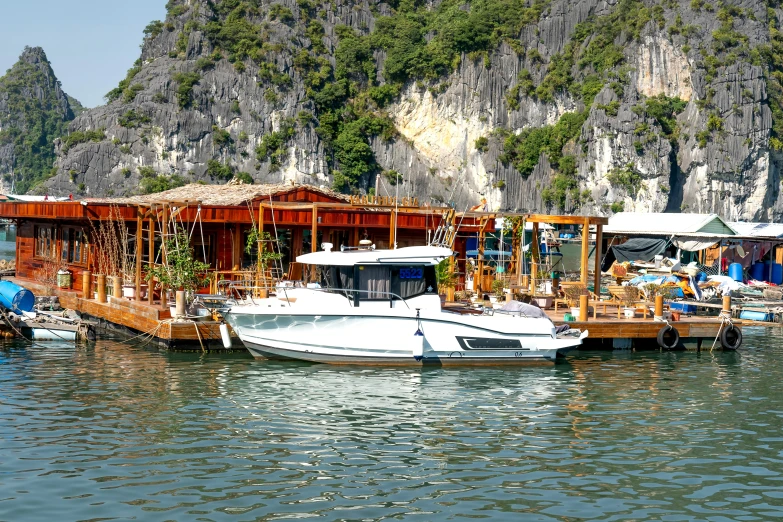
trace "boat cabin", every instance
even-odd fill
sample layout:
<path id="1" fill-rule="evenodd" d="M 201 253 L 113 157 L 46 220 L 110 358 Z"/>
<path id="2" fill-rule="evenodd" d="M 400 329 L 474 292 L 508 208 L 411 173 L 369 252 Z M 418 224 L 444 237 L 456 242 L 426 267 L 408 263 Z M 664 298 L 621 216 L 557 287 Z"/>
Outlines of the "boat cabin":
<path id="1" fill-rule="evenodd" d="M 318 285 L 325 290 L 343 295 L 349 299 L 355 307 L 372 303 L 389 303 L 389 307 L 395 307 L 395 301 L 406 301 L 416 303 L 421 307 L 440 306 L 436 271 L 436 267 L 440 262 L 453 256 L 453 252 L 448 248 L 428 246 L 418 247 L 407 247 L 395 250 L 347 249 L 337 252 L 331 251 L 331 245 L 327 245 L 324 251 L 299 256 L 297 261 L 307 265 L 315 265 L 318 276 Z M 421 297 L 430 297 L 435 298 L 425 300 Z"/>

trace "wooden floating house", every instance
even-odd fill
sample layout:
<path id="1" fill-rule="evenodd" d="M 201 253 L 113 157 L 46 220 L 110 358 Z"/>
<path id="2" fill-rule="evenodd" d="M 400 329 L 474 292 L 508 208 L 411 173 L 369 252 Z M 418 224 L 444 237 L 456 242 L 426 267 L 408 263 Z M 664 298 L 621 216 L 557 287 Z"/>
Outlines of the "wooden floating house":
<path id="1" fill-rule="evenodd" d="M 17 257 L 15 282 L 38 293 L 57 293 L 62 305 L 88 315 L 108 326 L 127 328 L 132 332 L 148 334 L 163 344 L 174 346 L 185 343 L 217 347 L 220 340 L 219 323 L 207 321 L 172 321 L 168 299 L 161 299 L 165 289 L 146 284 L 144 267 L 162 263 L 162 246 L 177 225 L 188 231 L 196 258 L 209 265 L 210 285 L 198 292 L 216 294 L 222 283 L 247 280 L 254 272 L 257 256 L 255 249 L 246 247 L 253 229 L 267 232 L 276 239 L 274 248 L 281 254 L 282 273 L 275 274 L 275 278 L 299 280 L 308 276 L 295 260 L 298 255 L 316 250 L 324 241 L 339 246 L 357 246 L 362 239 L 379 247 L 424 245 L 435 229 L 457 223 L 462 238 L 452 238 L 458 248 L 464 237 L 494 226 L 494 216 L 486 213 L 456 213 L 452 208 L 421 205 L 416 198 L 352 197 L 314 186 L 289 184 L 261 185 L 230 184 L 221 186 L 193 184 L 161 193 L 123 198 L 88 199 L 76 201 L 41 200 L 0 202 L 0 217 L 17 222 Z M 106 249 L 100 245 L 101 223 L 121 223 L 124 230 L 125 249 L 135 260 L 129 266 L 115 260 L 115 271 L 121 271 L 121 281 L 112 285 L 100 272 L 107 271 Z M 60 284 L 55 275 L 62 268 L 70 275 L 67 285 Z"/>
<path id="2" fill-rule="evenodd" d="M 70 201 L 0 201 L 0 217 L 17 222 L 17 253 L 15 282 L 36 292 L 58 294 L 62 305 L 95 319 L 108 328 L 122 329 L 168 347 L 222 348 L 218 321 L 173 321 L 166 289 L 146 280 L 146 267 L 165 262 L 165 243 L 177 226 L 187 231 L 196 257 L 208 266 L 209 284 L 198 293 L 217 294 L 228 285 L 257 277 L 258 255 L 263 248 L 247 248 L 254 229 L 269 233 L 280 256 L 279 273 L 270 274 L 271 279 L 306 280 L 311 274 L 294 260 L 299 255 L 317 250 L 322 243 L 353 247 L 366 240 L 380 249 L 428 244 L 438 233 L 460 255 L 452 260 L 451 269 L 457 276 L 456 288 L 464 288 L 469 278 L 475 293 L 490 292 L 494 278 L 502 277 L 511 294 L 538 294 L 543 257 L 538 245 L 539 228 L 548 224 L 569 225 L 581 231 L 579 239 L 579 284 L 591 284 L 599 295 L 601 286 L 600 262 L 607 240 L 603 230 L 609 221 L 602 217 L 506 214 L 512 245 L 502 273 L 485 260 L 485 240 L 498 224 L 498 214 L 490 212 L 458 212 L 449 207 L 423 205 L 415 198 L 345 196 L 321 187 L 291 184 L 261 185 L 230 184 L 221 186 L 192 184 L 160 193 L 141 196 Z M 589 329 L 593 343 L 610 342 L 617 338 L 654 341 L 661 325 L 648 316 L 621 320 L 595 295 L 592 315 L 583 314 L 573 322 L 577 327 Z M 108 283 L 108 255 L 101 238 L 101 226 L 109 222 L 123 231 L 119 248 L 135 260 L 129 264 L 114 260 L 114 282 Z M 676 325 L 682 337 L 715 338 L 721 321 L 703 317 L 684 320 Z M 524 224 L 532 224 L 532 240 L 524 261 Z M 477 249 L 476 264 L 468 274 L 470 243 Z M 550 314 L 556 323 L 565 321 L 563 312 Z M 65 270 L 68 277 L 58 278 L 56 272 Z M 453 287 L 447 296 L 454 301 Z"/>

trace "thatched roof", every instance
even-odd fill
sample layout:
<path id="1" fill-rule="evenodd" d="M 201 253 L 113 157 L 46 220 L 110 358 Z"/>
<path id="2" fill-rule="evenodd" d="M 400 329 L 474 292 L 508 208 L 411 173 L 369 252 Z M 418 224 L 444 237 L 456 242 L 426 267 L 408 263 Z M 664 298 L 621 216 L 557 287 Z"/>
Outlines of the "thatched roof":
<path id="1" fill-rule="evenodd" d="M 243 205 L 247 202 L 287 193 L 300 189 L 305 189 L 334 199 L 338 201 L 349 201 L 348 197 L 324 187 L 286 183 L 257 185 L 230 182 L 224 185 L 189 184 L 181 187 L 158 193 L 120 198 L 103 198 L 89 199 L 90 202 L 120 204 L 143 204 L 167 202 L 199 202 L 204 205 L 225 206 L 238 206 Z"/>

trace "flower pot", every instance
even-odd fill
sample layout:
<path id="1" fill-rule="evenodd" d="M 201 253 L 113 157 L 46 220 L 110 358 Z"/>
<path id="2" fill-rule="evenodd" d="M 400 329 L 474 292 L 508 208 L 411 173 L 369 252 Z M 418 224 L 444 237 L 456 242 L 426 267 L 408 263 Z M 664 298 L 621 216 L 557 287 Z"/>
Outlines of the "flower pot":
<path id="1" fill-rule="evenodd" d="M 636 312 L 634 308 L 624 308 L 623 311 L 624 317 L 627 319 L 634 318 L 635 316 L 635 312 Z"/>
<path id="2" fill-rule="evenodd" d="M 539 297 L 535 297 L 535 299 L 539 307 L 543 309 L 552 307 L 553 302 L 553 298 L 550 296 L 541 296 Z"/>
<path id="3" fill-rule="evenodd" d="M 135 285 L 123 285 L 122 290 L 122 296 L 126 298 L 131 299 L 135 298 L 136 294 L 136 292 Z"/>
<path id="4" fill-rule="evenodd" d="M 570 307 L 571 314 L 575 317 L 578 318 L 580 317 L 580 307 Z"/>
<path id="5" fill-rule="evenodd" d="M 494 304 L 498 302 L 498 300 L 497 296 L 493 295 L 490 295 L 489 297 L 490 303 Z"/>

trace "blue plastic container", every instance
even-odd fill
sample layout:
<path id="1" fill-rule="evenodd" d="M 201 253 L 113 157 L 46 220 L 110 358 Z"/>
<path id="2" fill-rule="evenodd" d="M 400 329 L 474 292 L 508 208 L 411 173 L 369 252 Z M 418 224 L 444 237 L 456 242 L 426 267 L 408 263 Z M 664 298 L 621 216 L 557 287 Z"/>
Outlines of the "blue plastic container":
<path id="1" fill-rule="evenodd" d="M 761 262 L 755 262 L 750 268 L 750 278 L 756 280 L 760 281 L 764 281 L 767 274 L 764 273 L 764 269 L 765 265 Z"/>
<path id="2" fill-rule="evenodd" d="M 770 282 L 777 285 L 783 284 L 783 265 L 775 262 L 772 266 L 772 276 Z"/>
<path id="3" fill-rule="evenodd" d="M 743 282 L 743 266 L 739 263 L 731 263 L 728 268 L 728 276 L 734 280 L 739 282 Z"/>
<path id="4" fill-rule="evenodd" d="M 671 310 L 678 311 L 684 313 L 688 313 L 693 314 L 697 312 L 697 307 L 694 305 L 676 302 L 669 303 Z"/>
<path id="5" fill-rule="evenodd" d="M 740 313 L 740 319 L 759 321 L 772 322 L 773 320 L 773 314 L 761 311 L 747 310 L 742 310 Z"/>
<path id="6" fill-rule="evenodd" d="M 35 303 L 35 298 L 32 292 L 17 285 L 9 281 L 0 281 L 0 305 L 11 311 L 16 313 L 29 312 L 33 310 Z"/>

